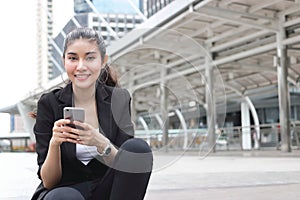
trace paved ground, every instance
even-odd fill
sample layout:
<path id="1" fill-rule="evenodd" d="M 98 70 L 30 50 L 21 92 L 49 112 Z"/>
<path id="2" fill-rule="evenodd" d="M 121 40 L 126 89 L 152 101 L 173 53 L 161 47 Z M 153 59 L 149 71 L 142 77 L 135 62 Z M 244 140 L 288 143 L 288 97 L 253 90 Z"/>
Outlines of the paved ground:
<path id="1" fill-rule="evenodd" d="M 206 156 L 200 154 L 196 152 L 190 152 L 183 155 L 179 152 L 173 152 L 168 154 L 155 152 L 155 156 L 154 171 L 151 178 L 145 200 L 159 200 L 163 199 L 168 200 L 195 200 L 206 199 L 238 200 L 242 199 L 249 200 L 282 199 L 289 200 L 300 199 L 300 150 L 295 150 L 291 153 L 283 153 L 276 151 L 266 151 L 242 152 L 238 151 L 226 152 L 220 152 Z M 36 155 L 32 153 L 0 153 L 0 200 L 25 200 L 29 199 L 39 182 L 36 176 Z"/>

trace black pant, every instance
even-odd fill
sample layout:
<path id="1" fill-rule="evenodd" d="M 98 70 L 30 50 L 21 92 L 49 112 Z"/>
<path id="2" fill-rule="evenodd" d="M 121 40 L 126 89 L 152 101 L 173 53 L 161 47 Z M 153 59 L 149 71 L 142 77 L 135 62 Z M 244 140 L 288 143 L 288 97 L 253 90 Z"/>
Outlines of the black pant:
<path id="1" fill-rule="evenodd" d="M 104 177 L 100 180 L 86 182 L 67 187 L 62 187 L 50 190 L 43 200 L 68 200 L 66 199 L 75 200 L 83 200 L 87 199 L 96 200 L 141 200 L 144 198 L 152 170 L 153 158 L 151 150 L 148 144 L 143 140 L 134 138 L 127 141 L 121 146 L 115 158 L 114 165 L 107 172 Z"/>

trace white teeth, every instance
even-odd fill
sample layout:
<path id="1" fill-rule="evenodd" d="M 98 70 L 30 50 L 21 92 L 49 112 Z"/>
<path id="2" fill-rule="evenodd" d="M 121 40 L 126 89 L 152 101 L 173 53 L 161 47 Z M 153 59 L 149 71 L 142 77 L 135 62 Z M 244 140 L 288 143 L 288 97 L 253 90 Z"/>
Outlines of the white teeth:
<path id="1" fill-rule="evenodd" d="M 86 77 L 89 75 L 85 75 L 79 74 L 81 75 L 74 75 L 79 78 Z"/>

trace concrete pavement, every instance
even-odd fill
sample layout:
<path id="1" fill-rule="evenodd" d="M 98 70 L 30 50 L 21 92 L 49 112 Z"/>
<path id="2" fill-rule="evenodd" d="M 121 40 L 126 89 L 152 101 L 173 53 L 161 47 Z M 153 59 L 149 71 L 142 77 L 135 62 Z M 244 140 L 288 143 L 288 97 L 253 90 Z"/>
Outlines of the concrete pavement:
<path id="1" fill-rule="evenodd" d="M 259 200 L 272 199 L 287 199 L 289 200 L 300 199 L 300 150 L 295 150 L 291 153 L 282 153 L 278 151 L 266 151 L 244 152 L 237 151 L 227 152 L 220 152 L 206 156 L 201 155 L 196 152 L 191 152 L 183 154 L 180 152 L 172 152 L 167 154 L 158 152 L 154 152 L 154 170 L 149 185 L 145 200 L 157 200 L 166 199 L 179 200 L 220 199 L 224 200 L 251 199 Z M 33 153 L 0 153 L 0 161 L 1 165 L 0 176 L 0 200 L 25 200 L 29 199 L 39 182 L 36 175 L 36 155 Z"/>
<path id="2" fill-rule="evenodd" d="M 0 200 L 28 200 L 31 196 L 38 185 L 39 181 L 36 174 L 37 171 L 36 156 L 34 153 L 0 153 L 0 161 L 1 165 L 0 172 Z"/>
<path id="3" fill-rule="evenodd" d="M 298 153 L 288 154 L 283 154 L 280 152 L 273 152 L 273 155 L 269 152 L 222 152 L 206 157 L 185 155 L 171 165 L 161 170 L 154 172 L 150 182 L 149 189 L 145 200 L 159 200 L 163 199 L 182 200 L 194 200 L 207 199 L 212 200 L 216 199 L 229 200 L 236 200 L 245 199 L 249 200 L 282 199 L 290 199 L 288 200 L 300 199 L 300 157 Z M 160 155 L 156 157 L 160 160 L 167 160 L 173 156 L 167 155 Z M 279 154 L 276 157 L 275 153 Z"/>

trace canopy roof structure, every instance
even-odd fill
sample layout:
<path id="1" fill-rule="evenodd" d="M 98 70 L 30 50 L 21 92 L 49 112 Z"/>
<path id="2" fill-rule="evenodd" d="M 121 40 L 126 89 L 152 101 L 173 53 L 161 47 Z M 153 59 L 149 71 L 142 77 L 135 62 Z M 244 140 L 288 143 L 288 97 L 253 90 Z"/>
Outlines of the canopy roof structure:
<path id="1" fill-rule="evenodd" d="M 159 98 L 155 98 L 159 90 L 159 85 L 164 78 L 166 86 L 172 94 L 168 97 L 170 108 L 181 102 L 188 104 L 188 102 L 195 101 L 205 105 L 205 93 L 207 85 L 206 71 L 207 67 L 213 68 L 215 86 L 214 87 L 217 105 L 223 105 L 241 100 L 241 96 L 248 96 L 253 100 L 263 99 L 272 96 L 277 96 L 278 90 L 278 77 L 277 68 L 279 63 L 278 50 L 279 45 L 287 48 L 288 68 L 287 78 L 291 86 L 298 87 L 297 83 L 300 75 L 299 55 L 300 45 L 300 5 L 298 1 L 292 0 L 209 0 L 203 1 L 175 1 L 125 37 L 114 43 L 108 49 L 112 60 L 112 64 L 120 70 L 122 85 L 131 89 L 135 94 L 135 109 L 144 110 L 159 104 Z M 162 71 L 166 72 L 162 79 Z"/>

